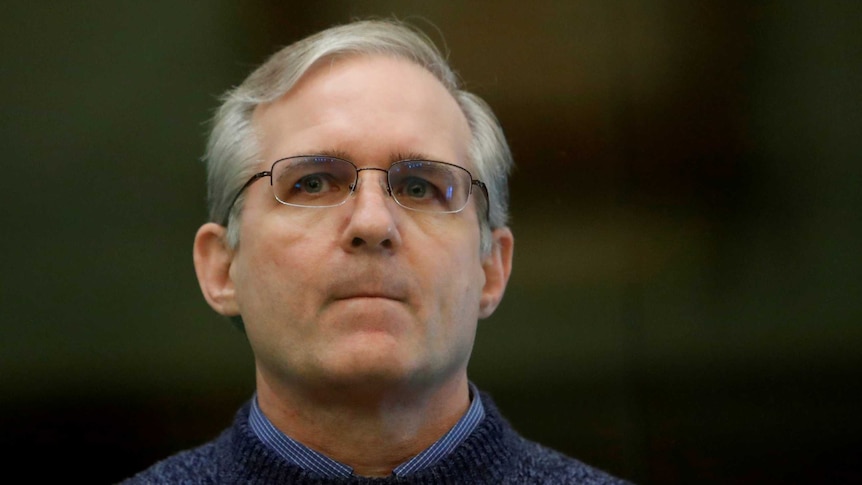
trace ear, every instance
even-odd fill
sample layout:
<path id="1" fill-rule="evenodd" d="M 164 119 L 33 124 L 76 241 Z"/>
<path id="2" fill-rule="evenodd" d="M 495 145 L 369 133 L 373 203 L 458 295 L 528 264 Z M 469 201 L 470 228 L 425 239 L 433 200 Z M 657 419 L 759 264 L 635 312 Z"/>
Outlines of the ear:
<path id="1" fill-rule="evenodd" d="M 480 302 L 479 314 L 480 318 L 487 318 L 493 313 L 501 301 L 506 288 L 512 267 L 513 249 L 514 241 L 512 231 L 507 227 L 495 229 L 492 233 L 492 249 L 484 259 L 482 265 L 485 276 L 485 281 Z"/>
<path id="2" fill-rule="evenodd" d="M 226 316 L 239 315 L 233 283 L 230 276 L 230 269 L 234 253 L 229 247 L 225 239 L 226 227 L 213 223 L 207 223 L 200 227 L 196 234 L 193 247 L 193 258 L 196 275 L 204 297 L 210 306 L 217 312 Z"/>

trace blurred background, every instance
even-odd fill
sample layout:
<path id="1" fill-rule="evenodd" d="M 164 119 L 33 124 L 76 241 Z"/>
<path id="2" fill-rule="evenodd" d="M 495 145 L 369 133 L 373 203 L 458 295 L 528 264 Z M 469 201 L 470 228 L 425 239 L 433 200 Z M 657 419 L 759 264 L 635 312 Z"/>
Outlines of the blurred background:
<path id="1" fill-rule="evenodd" d="M 518 164 L 511 180 L 515 267 L 505 301 L 493 317 L 481 322 L 470 377 L 491 394 L 521 433 L 639 484 L 860 483 L 862 296 L 860 249 L 862 238 L 862 95 L 862 3 L 850 1 L 797 2 L 597 0 L 573 1 L 188 1 L 5 1 L 0 5 L 3 189 L 0 193 L 0 390 L 0 462 L 34 482 L 77 477 L 88 483 L 113 483 L 178 450 L 201 443 L 223 429 L 253 390 L 252 357 L 243 336 L 205 304 L 194 276 L 190 248 L 196 228 L 205 220 L 205 173 L 200 158 L 217 97 L 278 48 L 317 30 L 355 18 L 396 16 L 422 28 L 446 50 L 469 89 L 487 99 L 500 117 Z"/>

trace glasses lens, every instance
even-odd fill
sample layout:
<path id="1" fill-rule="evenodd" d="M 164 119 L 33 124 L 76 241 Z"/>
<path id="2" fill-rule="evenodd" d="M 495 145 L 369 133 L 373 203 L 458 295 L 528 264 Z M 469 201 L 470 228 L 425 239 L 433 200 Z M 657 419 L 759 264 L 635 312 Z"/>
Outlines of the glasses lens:
<path id="1" fill-rule="evenodd" d="M 277 161 L 272 168 L 272 184 L 276 199 L 283 204 L 306 207 L 320 207 L 335 206 L 344 202 L 350 194 L 351 188 L 356 183 L 356 168 L 349 162 L 331 157 L 294 157 Z"/>
<path id="2" fill-rule="evenodd" d="M 472 179 L 470 173 L 460 167 L 441 162 L 414 160 L 409 160 L 395 163 L 391 166 L 389 172 L 389 179 L 392 195 L 400 205 L 415 210 L 431 212 L 458 212 L 466 206 Z"/>

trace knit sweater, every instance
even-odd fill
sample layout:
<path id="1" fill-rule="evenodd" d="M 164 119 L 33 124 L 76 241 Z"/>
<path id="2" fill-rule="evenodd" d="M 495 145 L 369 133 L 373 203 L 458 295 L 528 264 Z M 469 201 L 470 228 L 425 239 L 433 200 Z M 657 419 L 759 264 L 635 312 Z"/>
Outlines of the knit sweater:
<path id="1" fill-rule="evenodd" d="M 483 392 L 482 399 L 487 415 L 469 437 L 447 456 L 435 464 L 405 477 L 394 476 L 379 478 L 353 476 L 346 478 L 324 478 L 286 462 L 257 438 L 248 423 L 250 400 L 239 409 L 232 425 L 213 440 L 198 447 L 177 453 L 122 481 L 120 485 L 191 484 L 303 484 L 327 485 L 448 484 L 458 485 L 477 484 L 512 485 L 545 484 L 624 485 L 628 483 L 570 457 L 526 439 L 519 435 L 501 414 L 489 396 Z"/>

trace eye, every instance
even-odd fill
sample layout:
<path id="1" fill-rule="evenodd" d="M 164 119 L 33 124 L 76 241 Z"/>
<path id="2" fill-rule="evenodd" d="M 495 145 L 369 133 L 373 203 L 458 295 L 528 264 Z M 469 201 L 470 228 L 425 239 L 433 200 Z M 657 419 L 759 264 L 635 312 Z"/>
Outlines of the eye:
<path id="1" fill-rule="evenodd" d="M 294 192 L 302 192 L 311 194 L 315 193 L 319 193 L 327 190 L 328 182 L 323 174 L 311 174 L 302 177 L 294 184 L 293 189 Z"/>
<path id="2" fill-rule="evenodd" d="M 325 157 L 312 157 L 300 156 L 285 159 L 276 163 L 273 168 L 273 189 L 277 200 L 283 204 L 305 207 L 322 207 L 339 205 L 345 201 L 351 190 L 351 185 L 355 183 L 356 174 L 355 167 L 349 162 L 342 160 Z"/>
<path id="3" fill-rule="evenodd" d="M 421 199 L 435 195 L 434 194 L 435 188 L 426 180 L 420 178 L 412 177 L 405 181 L 401 193 L 408 197 L 416 199 Z"/>
<path id="4" fill-rule="evenodd" d="M 469 173 L 458 167 L 439 162 L 416 160 L 406 160 L 393 164 L 390 168 L 390 181 L 394 198 L 401 205 L 407 208 L 430 212 L 452 212 L 460 210 L 464 205 L 464 199 L 469 193 Z"/>

